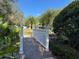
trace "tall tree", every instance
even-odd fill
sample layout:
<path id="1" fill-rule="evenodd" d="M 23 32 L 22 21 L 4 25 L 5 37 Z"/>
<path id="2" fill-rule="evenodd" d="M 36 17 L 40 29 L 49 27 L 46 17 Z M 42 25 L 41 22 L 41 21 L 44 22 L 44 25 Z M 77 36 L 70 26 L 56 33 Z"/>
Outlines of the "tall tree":
<path id="1" fill-rule="evenodd" d="M 31 30 L 36 23 L 36 21 L 34 17 L 32 16 L 29 17 L 29 18 L 25 20 L 25 25 L 32 27 L 31 28 Z"/>
<path id="2" fill-rule="evenodd" d="M 52 24 L 53 20 L 56 15 L 56 11 L 52 10 L 49 10 L 47 11 L 43 14 L 41 15 L 39 21 L 42 26 L 48 26 L 48 27 Z"/>

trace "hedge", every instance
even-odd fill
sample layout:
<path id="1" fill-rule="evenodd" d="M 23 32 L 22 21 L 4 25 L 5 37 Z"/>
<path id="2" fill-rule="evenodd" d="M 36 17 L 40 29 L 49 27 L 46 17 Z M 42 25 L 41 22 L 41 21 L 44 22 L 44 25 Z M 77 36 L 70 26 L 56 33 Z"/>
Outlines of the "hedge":
<path id="1" fill-rule="evenodd" d="M 63 45 L 60 44 L 56 42 L 52 41 L 51 40 L 49 46 L 50 44 L 50 50 L 53 52 L 51 53 L 58 57 L 58 59 L 62 59 L 60 58 L 65 59 L 79 59 L 79 55 L 78 57 L 79 53 L 79 52 L 73 48 Z"/>

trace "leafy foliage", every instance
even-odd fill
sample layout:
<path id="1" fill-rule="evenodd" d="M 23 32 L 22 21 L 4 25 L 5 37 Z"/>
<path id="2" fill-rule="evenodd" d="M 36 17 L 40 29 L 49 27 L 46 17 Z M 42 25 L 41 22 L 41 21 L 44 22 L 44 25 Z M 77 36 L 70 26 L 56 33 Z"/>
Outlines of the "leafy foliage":
<path id="1" fill-rule="evenodd" d="M 58 59 L 62 59 L 60 58 L 65 59 L 79 59 L 79 55 L 78 57 L 79 53 L 76 49 L 75 49 L 71 47 L 64 45 L 61 44 L 57 41 L 50 41 L 50 45 L 49 43 L 50 47 L 50 49 L 55 56 L 57 56 Z"/>
<path id="2" fill-rule="evenodd" d="M 4 2 L 0 2 L 0 8 L 2 8 L 0 12 L 0 57 L 6 55 L 7 53 L 7 56 L 9 52 L 10 54 L 14 52 L 16 50 L 14 50 L 16 47 L 16 43 L 19 42 L 19 31 L 18 27 L 14 24 L 12 24 L 14 23 L 10 21 L 10 15 L 14 13 L 12 10 L 12 5 L 9 3 L 14 3 L 13 0 L 1 0 Z M 11 51 L 10 49 L 11 47 Z M 15 45 L 15 46 L 14 47 L 14 45 Z"/>
<path id="3" fill-rule="evenodd" d="M 26 26 L 30 26 L 32 28 L 36 23 L 36 21 L 34 17 L 32 16 L 29 17 L 29 18 L 25 20 L 25 24 Z"/>
<path id="4" fill-rule="evenodd" d="M 48 11 L 41 15 L 39 21 L 39 23 L 43 26 L 47 26 L 51 25 L 51 21 L 53 21 L 53 18 L 57 15 L 54 13 L 57 13 L 53 10 L 48 10 Z"/>
<path id="5" fill-rule="evenodd" d="M 70 42 L 70 45 L 76 48 L 77 49 L 79 49 L 78 44 L 79 46 L 78 42 L 79 44 L 79 15 L 78 17 L 79 13 L 79 1 L 75 1 L 73 2 L 63 9 L 55 18 L 53 23 L 54 31 L 57 35 L 63 35 L 69 38 Z"/>

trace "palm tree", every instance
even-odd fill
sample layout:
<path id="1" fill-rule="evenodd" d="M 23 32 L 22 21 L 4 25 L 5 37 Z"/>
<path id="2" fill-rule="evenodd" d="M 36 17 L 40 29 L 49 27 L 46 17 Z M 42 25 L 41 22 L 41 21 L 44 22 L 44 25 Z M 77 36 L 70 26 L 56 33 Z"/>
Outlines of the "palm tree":
<path id="1" fill-rule="evenodd" d="M 29 17 L 29 18 L 25 20 L 25 25 L 32 27 L 31 28 L 31 30 L 36 23 L 36 21 L 34 17 L 32 16 Z"/>
<path id="2" fill-rule="evenodd" d="M 52 21 L 55 16 L 55 12 L 56 13 L 54 10 L 48 10 L 48 11 L 41 15 L 39 21 L 42 26 L 50 27 L 48 26 L 50 26 Z"/>

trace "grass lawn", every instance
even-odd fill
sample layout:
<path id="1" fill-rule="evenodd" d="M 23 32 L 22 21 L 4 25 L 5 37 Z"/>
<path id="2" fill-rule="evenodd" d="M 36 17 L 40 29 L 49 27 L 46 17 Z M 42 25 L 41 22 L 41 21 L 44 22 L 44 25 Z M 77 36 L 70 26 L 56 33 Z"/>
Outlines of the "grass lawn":
<path id="1" fill-rule="evenodd" d="M 23 35 L 27 35 L 31 36 L 32 34 L 32 29 L 30 28 L 26 28 L 28 29 L 25 29 L 23 33 L 25 34 Z"/>

